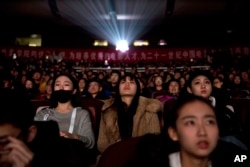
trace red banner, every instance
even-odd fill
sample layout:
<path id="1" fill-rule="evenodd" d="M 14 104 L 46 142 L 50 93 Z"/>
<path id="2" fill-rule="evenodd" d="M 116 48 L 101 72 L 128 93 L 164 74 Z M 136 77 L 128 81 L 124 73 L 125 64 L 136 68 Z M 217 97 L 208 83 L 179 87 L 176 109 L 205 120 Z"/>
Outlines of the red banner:
<path id="1" fill-rule="evenodd" d="M 110 62 L 114 61 L 115 62 L 123 62 L 134 63 L 142 61 L 147 62 L 156 62 L 179 61 L 186 61 L 192 58 L 197 60 L 205 57 L 208 50 L 204 48 L 191 48 L 169 49 L 142 49 L 130 50 L 123 53 L 115 50 L 107 49 L 76 49 L 52 48 L 18 47 L 19 48 L 11 47 L 0 47 L 0 51 L 4 53 L 8 56 L 12 56 L 15 52 L 18 57 L 29 58 L 34 57 L 32 58 L 38 59 L 45 58 L 46 56 L 59 58 L 77 61 L 83 60 L 86 62 L 102 62 L 106 60 Z M 241 54 L 249 55 L 250 47 L 231 47 L 229 49 L 232 54 L 236 53 Z M 209 49 L 210 54 L 211 53 L 215 52 L 219 49 Z"/>

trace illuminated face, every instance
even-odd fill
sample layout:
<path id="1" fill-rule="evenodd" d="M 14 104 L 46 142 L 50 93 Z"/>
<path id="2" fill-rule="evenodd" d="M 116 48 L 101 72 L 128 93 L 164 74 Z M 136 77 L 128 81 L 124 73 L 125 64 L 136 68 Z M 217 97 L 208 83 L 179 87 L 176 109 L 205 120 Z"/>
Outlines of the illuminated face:
<path id="1" fill-rule="evenodd" d="M 170 81 L 169 88 L 169 93 L 173 94 L 177 94 L 179 91 L 179 86 L 178 82 L 174 81 L 172 81 L 171 83 Z"/>
<path id="2" fill-rule="evenodd" d="M 213 82 L 213 86 L 220 89 L 221 87 L 222 89 L 223 82 L 222 82 L 217 78 L 215 78 Z"/>
<path id="3" fill-rule="evenodd" d="M 163 84 L 162 77 L 158 76 L 156 77 L 154 82 L 156 86 L 159 86 Z"/>
<path id="4" fill-rule="evenodd" d="M 57 78 L 55 82 L 54 88 L 55 92 L 57 90 L 62 90 L 60 89 L 65 90 L 73 90 L 73 84 L 71 80 L 66 76 L 61 76 Z"/>
<path id="5" fill-rule="evenodd" d="M 84 79 L 83 79 L 79 80 L 79 81 L 78 85 L 80 89 L 84 89 L 86 84 Z"/>
<path id="6" fill-rule="evenodd" d="M 206 76 L 201 75 L 196 77 L 192 80 L 191 85 L 191 87 L 188 87 L 188 92 L 193 94 L 197 96 L 201 96 L 205 98 L 209 98 L 210 94 L 211 96 L 212 90 L 212 85 L 210 81 Z"/>
<path id="7" fill-rule="evenodd" d="M 244 71 L 244 72 L 241 73 L 241 76 L 243 80 L 247 81 L 249 79 L 248 74 L 248 73 Z"/>
<path id="8" fill-rule="evenodd" d="M 240 76 L 235 76 L 234 79 L 234 84 L 238 85 L 239 84 L 241 83 L 241 79 Z"/>
<path id="9" fill-rule="evenodd" d="M 25 85 L 26 89 L 32 89 L 33 88 L 33 84 L 32 81 L 28 80 L 27 79 Z"/>
<path id="10" fill-rule="evenodd" d="M 9 124 L 2 124 L 4 125 L 0 125 L 0 166 L 4 166 L 7 164 L 5 163 L 10 163 L 9 160 L 8 155 L 10 151 L 11 150 L 8 150 L 4 148 L 9 142 L 8 138 L 6 137 L 11 136 L 19 138 L 18 136 L 20 136 L 21 132 L 21 130 L 20 129 L 13 126 Z"/>
<path id="11" fill-rule="evenodd" d="M 181 87 L 184 87 L 186 82 L 185 78 L 180 78 L 179 82 Z"/>
<path id="12" fill-rule="evenodd" d="M 101 91 L 101 88 L 99 83 L 95 82 L 92 82 L 89 84 L 88 91 L 90 94 L 96 94 Z"/>
<path id="13" fill-rule="evenodd" d="M 119 75 L 116 73 L 112 73 L 111 78 L 110 76 L 111 83 L 116 84 L 117 83 L 119 79 Z"/>
<path id="14" fill-rule="evenodd" d="M 33 75 L 33 79 L 36 80 L 42 79 L 41 78 L 41 74 L 39 72 L 35 72 Z"/>
<path id="15" fill-rule="evenodd" d="M 52 89 L 51 85 L 46 85 L 46 89 L 45 90 L 46 94 L 47 94 L 51 95 L 52 93 Z"/>
<path id="16" fill-rule="evenodd" d="M 120 82 L 119 87 L 119 91 L 121 96 L 133 96 L 135 95 L 137 90 L 137 86 L 135 81 L 130 79 L 130 77 L 126 77 L 125 79 Z"/>
<path id="17" fill-rule="evenodd" d="M 180 110 L 176 122 L 176 129 L 170 127 L 168 130 L 170 136 L 172 140 L 179 142 L 181 150 L 181 156 L 193 157 L 198 158 L 196 157 L 204 158 L 209 157 L 210 153 L 214 150 L 217 144 L 219 137 L 219 132 L 215 114 L 213 110 L 209 106 L 203 102 L 199 101 L 195 101 L 185 104 Z"/>

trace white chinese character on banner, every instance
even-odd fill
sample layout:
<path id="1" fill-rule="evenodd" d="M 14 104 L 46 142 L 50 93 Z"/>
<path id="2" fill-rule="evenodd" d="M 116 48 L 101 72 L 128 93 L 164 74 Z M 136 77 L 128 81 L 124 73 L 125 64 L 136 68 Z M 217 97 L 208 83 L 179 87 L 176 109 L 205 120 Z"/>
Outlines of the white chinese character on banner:
<path id="1" fill-rule="evenodd" d="M 23 50 L 19 49 L 18 48 L 17 52 L 16 52 L 19 57 L 23 56 Z"/>
<path id="2" fill-rule="evenodd" d="M 195 50 L 189 50 L 189 58 L 195 58 Z"/>
<path id="3" fill-rule="evenodd" d="M 96 54 L 97 53 L 93 52 L 91 54 L 91 60 L 96 60 Z"/>
<path id="4" fill-rule="evenodd" d="M 110 58 L 110 54 L 109 53 L 105 53 L 104 56 L 104 60 L 109 60 Z"/>
<path id="5" fill-rule="evenodd" d="M 14 49 L 10 49 L 9 51 L 9 55 L 7 56 L 12 57 L 13 53 L 14 53 Z"/>
<path id="6" fill-rule="evenodd" d="M 43 56 L 42 54 L 41 56 L 36 52 L 38 51 L 32 50 L 29 56 L 28 57 L 32 56 L 42 58 Z"/>
<path id="7" fill-rule="evenodd" d="M 137 53 L 136 52 L 132 54 L 132 60 L 136 61 L 137 59 Z"/>
<path id="8" fill-rule="evenodd" d="M 182 57 L 185 59 L 189 58 L 188 57 L 188 52 L 187 51 L 183 51 L 182 53 Z"/>
<path id="9" fill-rule="evenodd" d="M 88 52 L 84 52 L 83 57 L 83 58 L 86 62 L 89 58 L 89 53 Z"/>
<path id="10" fill-rule="evenodd" d="M 157 51 L 153 56 L 154 56 L 155 60 L 158 60 L 159 55 Z"/>
<path id="11" fill-rule="evenodd" d="M 124 60 L 130 60 L 130 59 L 128 52 L 125 56 Z"/>
<path id="12" fill-rule="evenodd" d="M 171 50 L 169 53 L 168 51 L 168 58 L 169 60 L 173 60 L 174 58 L 174 54 Z"/>
<path id="13" fill-rule="evenodd" d="M 74 60 L 75 58 L 75 53 L 71 51 L 70 54 L 69 58 L 70 60 Z"/>
<path id="14" fill-rule="evenodd" d="M 115 53 L 111 53 L 110 58 L 111 60 L 116 61 L 116 54 Z"/>
<path id="15" fill-rule="evenodd" d="M 30 55 L 30 50 L 24 50 L 23 56 L 25 57 L 29 57 Z"/>
<path id="16" fill-rule="evenodd" d="M 143 51 L 141 54 L 141 60 L 146 60 L 146 55 Z"/>
<path id="17" fill-rule="evenodd" d="M 76 60 L 81 60 L 82 56 L 82 53 L 80 52 L 76 52 Z"/>
<path id="18" fill-rule="evenodd" d="M 123 54 L 119 52 L 118 53 L 118 60 L 123 60 Z"/>
<path id="19" fill-rule="evenodd" d="M 202 58 L 202 52 L 199 50 L 197 50 L 196 53 L 196 58 Z"/>
<path id="20" fill-rule="evenodd" d="M 176 51 L 176 59 L 181 59 L 182 58 L 181 55 L 182 54 L 181 51 Z"/>
<path id="21" fill-rule="evenodd" d="M 38 51 L 38 58 L 39 57 L 43 57 L 44 55 L 44 51 Z M 33 51 L 31 53 L 32 56 L 34 53 L 34 56 L 37 52 Z"/>
<path id="22" fill-rule="evenodd" d="M 98 60 L 101 61 L 102 61 L 104 57 L 103 52 L 98 52 L 97 55 Z"/>

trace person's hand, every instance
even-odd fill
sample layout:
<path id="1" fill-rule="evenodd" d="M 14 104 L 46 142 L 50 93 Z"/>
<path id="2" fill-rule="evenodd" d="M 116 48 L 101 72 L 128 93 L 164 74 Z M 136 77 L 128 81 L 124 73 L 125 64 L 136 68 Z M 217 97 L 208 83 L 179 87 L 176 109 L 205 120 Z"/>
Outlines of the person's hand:
<path id="1" fill-rule="evenodd" d="M 8 136 L 9 143 L 5 146 L 6 151 L 7 150 L 10 150 L 7 156 L 7 157 L 9 161 L 12 165 L 12 167 L 28 167 L 30 166 L 34 156 L 34 153 L 20 140 L 10 136 Z"/>
<path id="2" fill-rule="evenodd" d="M 73 139 L 79 139 L 79 136 L 75 134 L 72 134 L 68 132 L 62 131 L 60 131 L 60 136 L 63 137 Z"/>

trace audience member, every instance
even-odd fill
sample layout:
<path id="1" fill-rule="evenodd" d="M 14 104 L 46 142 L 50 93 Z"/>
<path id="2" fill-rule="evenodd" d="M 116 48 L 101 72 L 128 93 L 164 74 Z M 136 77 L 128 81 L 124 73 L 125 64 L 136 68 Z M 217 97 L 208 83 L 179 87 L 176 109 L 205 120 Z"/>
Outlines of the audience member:
<path id="1" fill-rule="evenodd" d="M 40 111 L 35 115 L 35 120 L 40 121 L 44 121 L 53 120 L 58 122 L 60 130 L 60 135 L 63 137 L 81 140 L 85 144 L 86 148 L 92 149 L 95 143 L 94 134 L 90 117 L 89 112 L 81 108 L 81 104 L 77 104 L 76 98 L 77 96 L 76 92 L 77 84 L 76 80 L 71 76 L 64 74 L 60 74 L 62 75 L 57 76 L 54 81 L 52 85 L 53 89 L 51 101 L 51 106 Z"/>
<path id="2" fill-rule="evenodd" d="M 81 152 L 77 150 L 76 146 L 82 148 L 81 146 L 82 142 L 76 144 L 72 139 L 68 139 L 60 138 L 59 133 L 59 129 L 57 123 L 48 121 L 46 124 L 41 124 L 41 122 L 33 122 L 34 115 L 29 97 L 21 92 L 15 91 L 8 89 L 0 90 L 0 103 L 1 107 L 0 128 L 0 167 L 49 167 L 62 166 L 83 167 L 87 167 L 89 164 L 88 160 L 82 158 L 82 156 L 87 156 L 87 152 L 83 149 Z M 74 160 L 69 154 L 75 155 Z M 45 130 L 42 129 L 46 129 L 46 132 L 47 133 L 43 133 Z"/>
<path id="3" fill-rule="evenodd" d="M 119 90 L 114 98 L 106 100 L 103 106 L 103 113 L 102 111 L 100 126 L 98 140 L 97 144 L 98 148 L 101 153 L 108 147 L 112 144 L 118 141 L 128 138 L 132 137 L 141 136 L 148 133 L 160 133 L 160 124 L 159 119 L 157 113 L 162 111 L 162 105 L 159 101 L 155 99 L 151 99 L 140 96 L 140 85 L 137 79 L 134 75 L 130 74 L 126 74 L 118 81 Z"/>

